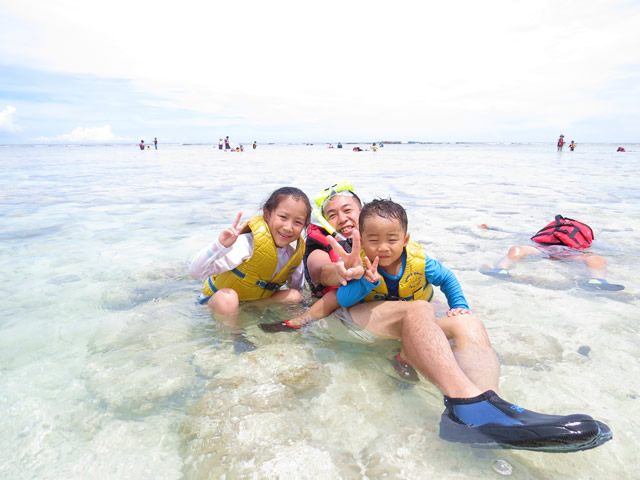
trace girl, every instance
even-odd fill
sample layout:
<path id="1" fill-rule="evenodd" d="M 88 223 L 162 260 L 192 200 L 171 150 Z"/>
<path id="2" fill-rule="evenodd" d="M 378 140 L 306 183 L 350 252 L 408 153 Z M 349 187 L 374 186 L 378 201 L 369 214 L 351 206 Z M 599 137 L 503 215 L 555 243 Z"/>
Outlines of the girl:
<path id="1" fill-rule="evenodd" d="M 311 207 L 308 197 L 299 189 L 292 187 L 283 187 L 273 192 L 263 206 L 263 215 L 258 215 L 238 225 L 242 215 L 241 211 L 232 226 L 222 231 L 214 243 L 202 249 L 192 261 L 189 272 L 193 278 L 204 280 L 203 292 L 199 300 L 201 304 L 206 304 L 218 315 L 234 315 L 238 313 L 240 301 L 251 301 L 266 298 L 279 303 L 299 303 L 303 298 L 300 292 L 304 286 L 304 268 L 302 262 L 304 251 L 304 242 L 301 238 L 302 231 L 310 223 Z M 289 289 L 280 289 L 287 282 Z M 297 241 L 296 249 L 290 244 Z"/>

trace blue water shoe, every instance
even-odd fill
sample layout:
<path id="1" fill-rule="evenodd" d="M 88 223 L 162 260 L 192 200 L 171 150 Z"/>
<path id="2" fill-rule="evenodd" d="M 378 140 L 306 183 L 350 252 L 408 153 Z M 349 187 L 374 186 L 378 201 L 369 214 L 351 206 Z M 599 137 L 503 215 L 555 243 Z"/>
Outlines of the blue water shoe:
<path id="1" fill-rule="evenodd" d="M 532 412 L 502 400 L 495 392 L 490 390 L 474 398 L 464 399 L 444 397 L 445 410 L 441 417 L 440 430 L 440 437 L 446 441 L 470 444 L 475 447 L 488 448 L 508 448 L 550 452 L 570 452 L 584 450 L 599 446 L 612 438 L 612 433 L 607 426 L 587 415 L 579 414 L 565 416 L 549 415 Z"/>
<path id="2" fill-rule="evenodd" d="M 484 270 L 480 271 L 480 273 L 497 278 L 505 279 L 509 279 L 511 277 L 509 272 L 507 269 L 503 268 L 495 268 L 491 270 Z"/>

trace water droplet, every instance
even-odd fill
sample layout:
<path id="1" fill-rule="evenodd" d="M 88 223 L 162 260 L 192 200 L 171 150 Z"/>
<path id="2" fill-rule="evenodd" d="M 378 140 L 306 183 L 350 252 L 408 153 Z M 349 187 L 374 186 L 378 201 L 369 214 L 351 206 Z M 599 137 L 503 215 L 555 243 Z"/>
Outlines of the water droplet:
<path id="1" fill-rule="evenodd" d="M 495 460 L 492 465 L 494 471 L 501 475 L 508 476 L 512 474 L 513 470 L 513 468 L 507 461 L 499 459 L 500 460 Z"/>

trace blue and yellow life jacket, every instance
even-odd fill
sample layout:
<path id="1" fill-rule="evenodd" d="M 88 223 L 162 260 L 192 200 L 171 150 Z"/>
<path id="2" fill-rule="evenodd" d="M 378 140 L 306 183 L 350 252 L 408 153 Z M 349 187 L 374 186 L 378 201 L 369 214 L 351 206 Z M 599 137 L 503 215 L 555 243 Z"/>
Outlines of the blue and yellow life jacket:
<path id="1" fill-rule="evenodd" d="M 384 276 L 380 275 L 381 283 L 365 297 L 363 301 L 392 300 L 423 300 L 430 301 L 433 296 L 433 286 L 426 280 L 425 273 L 426 254 L 423 247 L 419 244 L 410 240 L 405 248 L 406 261 L 402 275 L 399 281 L 398 293 L 398 297 L 390 297 Z M 364 250 L 361 250 L 361 255 L 364 261 Z"/>
<path id="2" fill-rule="evenodd" d="M 231 288 L 238 294 L 240 301 L 255 300 L 269 297 L 282 287 L 301 262 L 304 254 L 305 246 L 301 238 L 298 239 L 295 251 L 281 270 L 274 276 L 278 261 L 276 246 L 268 226 L 261 215 L 251 218 L 248 225 L 241 233 L 252 233 L 254 242 L 252 255 L 237 267 L 229 271 L 210 276 L 204 283 L 203 288 L 204 298 L 200 301 L 205 304 L 209 297 L 222 288 Z"/>

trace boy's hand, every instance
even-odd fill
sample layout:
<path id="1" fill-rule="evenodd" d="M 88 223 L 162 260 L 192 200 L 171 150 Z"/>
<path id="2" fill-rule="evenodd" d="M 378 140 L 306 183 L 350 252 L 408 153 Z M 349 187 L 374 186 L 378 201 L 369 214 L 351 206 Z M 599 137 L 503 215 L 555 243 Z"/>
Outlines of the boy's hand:
<path id="1" fill-rule="evenodd" d="M 337 241 L 333 236 L 329 235 L 326 238 L 329 243 L 336 253 L 340 256 L 342 263 L 336 263 L 336 272 L 342 285 L 346 285 L 349 280 L 362 278 L 364 272 L 360 255 L 360 238 L 358 230 L 354 230 L 352 236 L 352 249 L 351 253 L 347 253 L 345 250 Z"/>
<path id="2" fill-rule="evenodd" d="M 376 284 L 380 280 L 380 276 L 377 271 L 379 261 L 379 257 L 378 259 L 377 255 L 372 265 L 368 257 L 365 257 L 365 261 L 367 266 L 367 268 L 364 273 L 364 278 L 372 284 Z"/>
<path id="3" fill-rule="evenodd" d="M 472 313 L 468 310 L 463 308 L 454 308 L 456 309 L 451 309 L 447 312 L 447 316 L 450 317 L 462 314 L 470 314 Z"/>
<path id="4" fill-rule="evenodd" d="M 222 231 L 219 236 L 218 240 L 221 245 L 226 248 L 230 247 L 236 242 L 237 238 L 242 230 L 248 225 L 249 221 L 248 219 L 239 226 L 238 226 L 243 212 L 239 212 L 235 221 L 232 226 Z"/>

